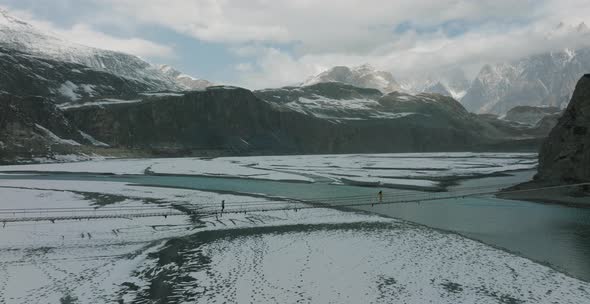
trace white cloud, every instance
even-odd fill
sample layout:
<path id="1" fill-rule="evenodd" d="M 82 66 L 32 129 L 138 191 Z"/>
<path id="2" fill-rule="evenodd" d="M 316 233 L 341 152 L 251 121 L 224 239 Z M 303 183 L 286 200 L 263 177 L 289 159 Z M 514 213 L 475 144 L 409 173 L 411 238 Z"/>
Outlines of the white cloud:
<path id="1" fill-rule="evenodd" d="M 409 1 L 373 0 L 251 0 L 177 0 L 173 2 L 158 0 L 99 0 L 109 3 L 116 14 L 129 18 L 140 24 L 157 24 L 204 41 L 226 43 L 236 56 L 252 59 L 235 66 L 239 84 L 255 88 L 297 83 L 312 74 L 335 65 L 350 65 L 368 62 L 378 67 L 401 75 L 458 66 L 467 68 L 473 75 L 483 63 L 509 60 L 535 53 L 561 48 L 579 46 L 585 42 L 570 34 L 548 40 L 546 36 L 560 21 L 581 22 L 590 17 L 590 0 L 478 0 L 415 0 Z M 451 35 L 444 31 L 443 25 L 452 23 L 456 32 Z M 402 33 L 394 30 L 399 24 L 409 24 L 409 29 Z M 289 52 L 277 45 L 289 45 Z"/>
<path id="2" fill-rule="evenodd" d="M 129 38 L 122 38 L 113 36 L 94 30 L 90 26 L 83 24 L 77 24 L 68 29 L 53 29 L 57 32 L 70 40 L 81 44 L 98 48 L 113 50 L 136 55 L 141 57 L 162 58 L 170 58 L 174 56 L 174 52 L 172 47 L 160 44 L 147 40 L 135 37 Z"/>
<path id="3" fill-rule="evenodd" d="M 235 66 L 235 69 L 240 72 L 249 72 L 253 70 L 253 67 L 251 63 L 245 62 L 244 63 L 240 63 Z"/>
<path id="4" fill-rule="evenodd" d="M 31 13 L 27 11 L 17 10 L 8 8 L 7 10 L 12 14 L 24 20 L 42 31 L 52 33 L 57 36 L 62 37 L 69 41 L 80 44 L 97 48 L 123 52 L 141 57 L 157 58 L 161 59 L 174 57 L 174 51 L 172 47 L 164 45 L 148 40 L 136 37 L 118 37 L 96 30 L 90 24 L 77 23 L 68 27 L 60 27 L 51 22 L 37 18 Z"/>
<path id="5" fill-rule="evenodd" d="M 488 31 L 472 32 L 456 37 L 450 38 L 440 33 L 424 36 L 408 33 L 406 37 L 367 54 L 321 53 L 296 56 L 275 48 L 248 48 L 249 52 L 257 51 L 257 56 L 251 69 L 240 74 L 240 85 L 252 88 L 259 88 L 294 84 L 303 80 L 307 77 L 337 65 L 355 66 L 368 62 L 380 69 L 391 71 L 397 76 L 406 77 L 430 72 L 434 73 L 456 67 L 465 69 L 469 77 L 474 77 L 483 64 L 508 61 L 534 54 L 561 50 L 567 47 L 571 48 L 590 47 L 590 31 L 576 32 L 577 23 L 558 30 L 553 27 L 546 27 L 535 24 L 528 27 L 515 29 L 507 32 L 492 32 Z"/>
<path id="6" fill-rule="evenodd" d="M 165 55 L 173 53 L 169 47 L 137 38 L 128 39 L 101 36 L 91 24 L 100 26 L 105 25 L 131 29 L 146 26 L 161 26 L 201 41 L 225 44 L 232 54 L 239 58 L 239 63 L 231 65 L 230 71 L 236 74 L 226 77 L 237 79 L 238 84 L 256 88 L 297 83 L 312 74 L 335 65 L 353 65 L 368 63 L 398 75 L 403 75 L 453 67 L 467 68 L 471 76 L 478 71 L 482 64 L 514 59 L 532 54 L 567 47 L 573 48 L 586 45 L 589 39 L 575 35 L 557 33 L 547 40 L 547 36 L 559 22 L 564 21 L 574 24 L 584 21 L 590 24 L 590 0 L 322 0 L 113 0 L 70 0 L 71 5 L 85 6 L 80 1 L 98 8 L 86 21 L 61 32 L 83 43 L 117 49 L 144 56 Z M 405 31 L 394 30 L 401 24 L 408 25 Z"/>
<path id="7" fill-rule="evenodd" d="M 402 1 L 380 0 L 271 0 L 177 0 L 173 2 L 162 0 L 95 0 L 95 2 L 109 3 L 108 8 L 137 22 L 161 25 L 206 41 L 239 43 L 256 41 L 277 42 L 300 42 L 303 49 L 310 52 L 342 50 L 342 48 L 368 50 L 390 40 L 394 26 L 403 22 L 411 22 L 416 25 L 429 26 L 456 19 L 470 21 L 484 19 L 512 20 L 530 12 L 529 1 L 497 0 L 422 0 Z"/>

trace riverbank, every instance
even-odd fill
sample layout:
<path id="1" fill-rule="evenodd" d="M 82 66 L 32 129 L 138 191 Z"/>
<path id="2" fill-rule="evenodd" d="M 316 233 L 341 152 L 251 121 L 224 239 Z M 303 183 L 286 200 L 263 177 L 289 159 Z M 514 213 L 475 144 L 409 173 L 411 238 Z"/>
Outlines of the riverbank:
<path id="1" fill-rule="evenodd" d="M 563 188 L 556 188 L 556 184 L 536 181 L 530 181 L 505 189 L 497 195 L 498 198 L 521 201 L 527 201 L 546 204 L 555 204 L 578 208 L 590 208 L 590 182 L 586 185 Z"/>

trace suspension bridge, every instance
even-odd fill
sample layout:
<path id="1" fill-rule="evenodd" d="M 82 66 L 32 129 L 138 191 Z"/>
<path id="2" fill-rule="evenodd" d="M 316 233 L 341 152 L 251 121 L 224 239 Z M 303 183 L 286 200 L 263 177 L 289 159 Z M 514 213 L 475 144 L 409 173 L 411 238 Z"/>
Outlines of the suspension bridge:
<path id="1" fill-rule="evenodd" d="M 185 203 L 130 205 L 122 206 L 78 207 L 32 208 L 20 209 L 0 209 L 0 223 L 5 227 L 7 223 L 22 222 L 49 222 L 79 220 L 126 219 L 153 217 L 186 216 L 206 217 L 224 214 L 255 213 L 278 211 L 293 211 L 322 208 L 350 208 L 367 206 L 416 203 L 450 199 L 458 199 L 499 194 L 523 193 L 553 189 L 590 186 L 590 182 L 564 185 L 547 186 L 528 189 L 506 190 L 498 190 L 502 186 L 511 186 L 511 184 L 459 188 L 451 192 L 405 192 L 395 195 L 391 195 L 380 201 L 376 195 L 358 195 L 323 197 L 301 200 L 283 199 L 235 202 L 227 202 L 222 213 L 220 202 L 199 204 Z"/>

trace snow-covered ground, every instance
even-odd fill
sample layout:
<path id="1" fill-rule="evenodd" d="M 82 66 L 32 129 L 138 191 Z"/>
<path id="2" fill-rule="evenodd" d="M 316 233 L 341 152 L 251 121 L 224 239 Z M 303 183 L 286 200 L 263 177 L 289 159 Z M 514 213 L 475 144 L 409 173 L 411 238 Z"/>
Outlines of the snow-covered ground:
<path id="1" fill-rule="evenodd" d="M 307 182 L 326 180 L 336 183 L 353 183 L 389 186 L 405 186 L 431 188 L 439 186 L 440 181 L 448 178 L 476 176 L 514 170 L 533 169 L 537 164 L 536 153 L 467 153 L 420 153 L 324 155 L 278 156 L 243 157 L 224 157 L 212 159 L 187 158 L 103 160 L 65 164 L 49 164 L 6 166 L 0 166 L 0 171 L 81 172 L 123 174 L 175 174 L 196 175 Z"/>
<path id="2" fill-rule="evenodd" d="M 367 214 L 319 208 L 263 212 L 231 213 L 194 219 L 186 215 L 162 217 L 72 221 L 7 223 L 0 231 L 0 303 L 58 303 L 69 296 L 79 303 L 152 303 L 165 297 L 167 303 L 221 303 L 225 302 L 282 303 L 304 302 L 312 303 L 584 303 L 590 296 L 590 284 L 567 276 L 537 263 L 465 238 L 396 220 Z M 0 218 L 14 218 L 26 207 L 31 216 L 100 213 L 107 208 L 121 208 L 155 206 L 202 211 L 219 210 L 221 200 L 226 200 L 226 211 L 253 210 L 262 207 L 305 206 L 297 203 L 182 189 L 148 187 L 116 182 L 31 180 L 0 180 Z M 54 208 L 89 208 L 95 209 L 70 212 Z M 106 213 L 118 214 L 117 209 L 112 209 Z"/>
<path id="3" fill-rule="evenodd" d="M 440 303 L 587 303 L 590 296 L 590 284 L 566 276 L 546 267 L 462 237 L 393 221 L 376 223 L 366 218 L 363 223 L 287 227 L 275 230 L 251 229 L 198 234 L 191 238 L 184 238 L 182 246 L 174 245 L 182 255 L 182 260 L 158 266 L 146 266 L 142 271 L 148 273 L 168 271 L 171 275 L 166 282 L 172 288 L 166 299 L 184 303 Z M 150 293 L 141 288 L 138 293 L 142 299 Z"/>
<path id="4" fill-rule="evenodd" d="M 26 181 L 2 180 L 0 186 L 0 275 L 0 303 L 59 303 L 60 299 L 69 296 L 79 299 L 79 303 L 113 303 L 122 283 L 133 280 L 132 271 L 144 263 L 148 252 L 154 251 L 165 239 L 192 234 L 196 231 L 236 225 L 255 225 L 269 224 L 274 214 L 225 214 L 220 221 L 214 216 L 203 217 L 195 223 L 186 215 L 164 217 L 103 219 L 90 221 L 66 220 L 35 222 L 3 222 L 1 218 L 9 220 L 20 217 L 50 217 L 94 215 L 99 214 L 137 214 L 154 211 L 146 207 L 169 206 L 174 205 L 193 210 L 207 211 L 219 209 L 221 200 L 226 200 L 226 211 L 257 209 L 265 199 L 178 189 L 142 187 L 113 182 L 45 181 L 30 180 Z M 281 207 L 287 202 L 274 202 L 272 206 Z M 326 210 L 327 214 L 338 214 L 333 210 Z M 299 217 L 304 219 L 303 211 Z"/>
<path id="5" fill-rule="evenodd" d="M 153 247 L 153 243 L 164 238 L 186 234 L 187 217 L 170 217 L 166 219 L 162 218 L 108 219 L 97 221 L 85 221 L 29 222 L 7 223 L 0 231 L 0 303 L 60 303 L 60 299 L 70 295 L 76 298 L 82 303 L 109 303 L 107 299 L 112 293 L 144 259 L 148 248 Z M 64 191 L 0 188 L 2 214 L 0 218 L 13 218 L 24 214 L 16 210 L 14 215 L 5 209 L 24 208 L 86 208 L 94 203 L 78 193 Z M 143 200 L 130 198 L 122 201 L 120 205 L 144 205 Z M 38 210 L 32 215 L 30 210 L 27 216 L 58 215 L 47 210 Z M 6 181 L 8 185 L 19 185 Z M 71 215 L 85 213 L 77 211 Z"/>

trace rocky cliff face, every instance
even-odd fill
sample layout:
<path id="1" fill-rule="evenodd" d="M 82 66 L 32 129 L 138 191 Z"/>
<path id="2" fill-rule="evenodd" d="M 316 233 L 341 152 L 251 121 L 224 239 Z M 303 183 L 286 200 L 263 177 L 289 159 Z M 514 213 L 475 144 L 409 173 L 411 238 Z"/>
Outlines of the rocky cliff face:
<path id="1" fill-rule="evenodd" d="M 536 177 L 537 180 L 544 181 L 568 183 L 582 181 L 590 181 L 590 75 L 588 74 L 581 78 L 577 84 L 571 100 L 565 112 L 559 120 L 557 125 L 551 132 L 549 136 L 545 141 L 541 149 L 539 156 L 539 171 Z"/>
<path id="2" fill-rule="evenodd" d="M 47 157 L 54 153 L 63 154 L 72 152 L 81 144 L 89 143 L 77 129 L 69 123 L 62 113 L 52 102 L 40 97 L 20 97 L 3 93 L 0 97 L 0 162 L 13 161 L 20 158 L 29 159 L 37 157 Z"/>
<path id="3" fill-rule="evenodd" d="M 117 146 L 146 149 L 169 154 L 189 154 L 196 151 L 214 151 L 236 153 L 256 152 L 260 153 L 269 152 L 282 153 L 315 150 L 321 150 L 324 145 L 319 142 L 315 146 L 314 141 L 325 133 L 317 123 L 309 123 L 306 116 L 293 112 L 276 111 L 268 104 L 258 99 L 248 90 L 230 87 L 212 87 L 205 90 L 176 94 L 159 94 L 147 96 L 139 96 L 140 101 L 127 103 L 123 102 L 99 105 L 89 103 L 84 106 L 68 108 L 65 113 L 68 118 L 85 132 L 91 134 L 99 140 Z M 306 134 L 307 138 L 301 138 L 296 134 Z M 315 132 L 311 131 L 314 126 L 320 128 Z"/>
<path id="4" fill-rule="evenodd" d="M 469 113 L 456 101 L 451 98 L 433 94 L 422 94 L 418 96 L 396 93 L 382 95 L 379 91 L 332 83 L 315 85 L 304 89 L 296 87 L 252 92 L 244 89 L 228 87 L 210 87 L 202 91 L 180 93 L 142 94 L 128 101 L 91 102 L 71 107 L 64 107 L 66 115 L 72 123 L 98 140 L 119 147 L 149 150 L 161 153 L 184 155 L 206 151 L 217 153 L 248 154 L 281 153 L 357 153 L 478 150 L 485 146 L 509 139 L 511 135 Z M 365 103 L 352 102 L 351 99 L 364 99 Z"/>

